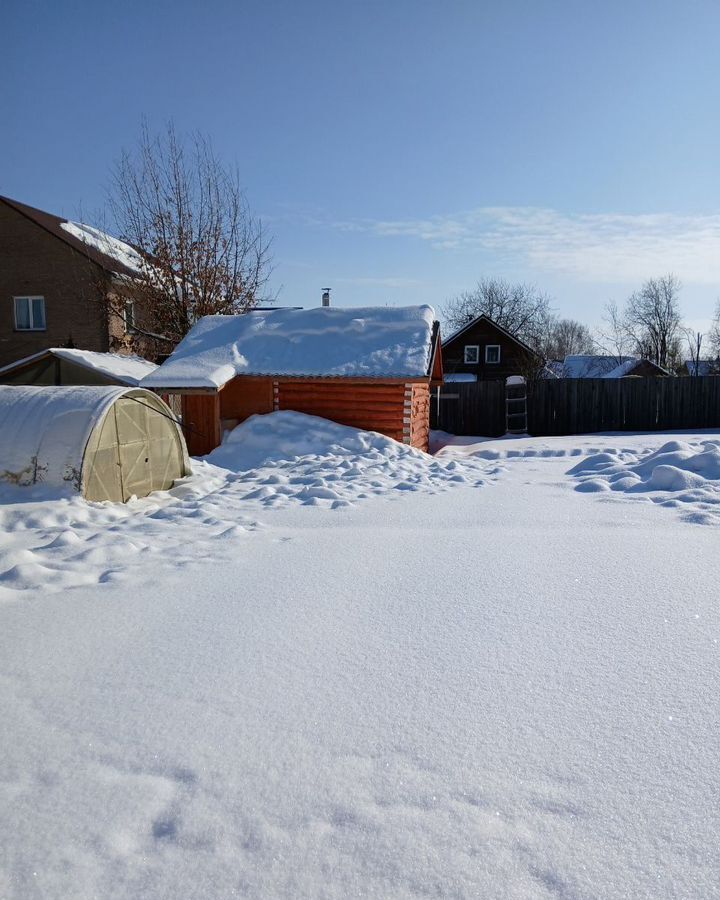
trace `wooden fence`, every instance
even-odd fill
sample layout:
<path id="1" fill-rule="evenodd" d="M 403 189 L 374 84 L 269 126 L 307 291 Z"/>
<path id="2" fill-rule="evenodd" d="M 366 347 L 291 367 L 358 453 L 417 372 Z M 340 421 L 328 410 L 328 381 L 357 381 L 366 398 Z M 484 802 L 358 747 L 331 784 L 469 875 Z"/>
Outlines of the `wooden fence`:
<path id="1" fill-rule="evenodd" d="M 436 391 L 431 400 L 431 427 L 457 435 L 481 435 L 491 437 L 502 436 L 506 431 L 505 384 L 501 381 L 488 381 L 473 383 L 449 383 L 441 388 L 439 404 Z"/>
<path id="2" fill-rule="evenodd" d="M 720 377 L 708 376 L 697 378 L 550 379 L 528 384 L 528 432 L 533 435 L 557 435 L 611 431 L 643 431 L 685 429 L 720 428 Z M 434 396 L 432 406 L 432 427 L 460 435 L 498 436 L 506 432 L 505 405 L 505 385 L 501 381 L 472 384 L 449 384 L 442 387 L 440 403 Z"/>

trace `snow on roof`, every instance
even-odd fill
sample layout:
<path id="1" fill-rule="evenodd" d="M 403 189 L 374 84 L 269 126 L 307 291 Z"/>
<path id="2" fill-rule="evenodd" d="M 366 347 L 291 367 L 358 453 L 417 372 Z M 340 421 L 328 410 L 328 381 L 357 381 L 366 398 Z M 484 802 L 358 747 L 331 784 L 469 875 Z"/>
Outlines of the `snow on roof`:
<path id="1" fill-rule="evenodd" d="M 142 272 L 144 262 L 142 256 L 132 247 L 126 243 L 100 230 L 86 224 L 69 221 L 60 222 L 60 227 L 82 242 L 138 274 Z"/>
<path id="2" fill-rule="evenodd" d="M 199 320 L 165 363 L 142 381 L 142 386 L 150 388 L 219 388 L 237 375 L 393 378 L 398 377 L 427 377 L 431 363 L 434 311 L 429 305 L 405 307 L 328 308 L 318 307 L 307 310 L 290 309 L 255 311 L 235 316 L 208 316 Z"/>
<path id="3" fill-rule="evenodd" d="M 51 352 L 56 356 L 77 364 L 97 371 L 102 374 L 128 385 L 137 386 L 141 380 L 156 370 L 159 366 L 137 355 L 125 355 L 81 350 L 66 348 L 51 348 Z"/>
<path id="4" fill-rule="evenodd" d="M 136 355 L 124 355 L 67 348 L 50 348 L 0 368 L 0 374 L 16 369 L 43 357 L 48 353 L 54 356 L 95 371 L 122 384 L 130 386 L 137 386 L 142 379 L 159 367 L 155 364 Z"/>
<path id="5" fill-rule="evenodd" d="M 713 360 L 705 359 L 699 360 L 686 360 L 684 363 L 689 374 L 692 375 L 707 376 L 713 374 L 714 362 Z"/>
<path id="6" fill-rule="evenodd" d="M 472 373 L 450 373 L 444 375 L 444 381 L 447 383 L 469 383 L 477 381 L 477 375 Z"/>
<path id="7" fill-rule="evenodd" d="M 41 386 L 0 386 L 0 479 L 25 484 L 41 481 L 55 486 L 72 483 L 78 488 L 85 447 L 94 427 L 116 399 L 127 391 L 126 387 L 106 386 L 54 387 Z"/>
<path id="8" fill-rule="evenodd" d="M 641 360 L 634 357 L 591 355 L 571 355 L 565 357 L 563 365 L 563 373 L 566 378 L 618 378 L 627 375 Z"/>

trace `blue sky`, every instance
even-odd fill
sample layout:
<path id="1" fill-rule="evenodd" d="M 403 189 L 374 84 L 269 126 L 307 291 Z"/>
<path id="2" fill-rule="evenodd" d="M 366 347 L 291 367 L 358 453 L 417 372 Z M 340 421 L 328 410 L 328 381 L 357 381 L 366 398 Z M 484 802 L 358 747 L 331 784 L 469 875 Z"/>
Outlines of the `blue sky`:
<path id="1" fill-rule="evenodd" d="M 335 304 L 442 302 L 487 274 L 528 281 L 551 294 L 558 312 L 596 324 L 608 299 L 621 300 L 647 277 L 674 271 L 684 283 L 682 304 L 688 320 L 704 326 L 720 293 L 720 62 L 720 2 L 432 2 L 401 0 L 354 2 L 191 2 L 102 3 L 5 1 L 0 7 L 4 50 L 0 67 L 0 192 L 53 212 L 89 218 L 103 203 L 110 165 L 137 137 L 142 116 L 159 129 L 171 117 L 179 130 L 199 129 L 211 136 L 220 156 L 239 165 L 250 202 L 275 235 L 273 286 L 284 304 L 313 305 L 325 285 L 333 286 Z"/>

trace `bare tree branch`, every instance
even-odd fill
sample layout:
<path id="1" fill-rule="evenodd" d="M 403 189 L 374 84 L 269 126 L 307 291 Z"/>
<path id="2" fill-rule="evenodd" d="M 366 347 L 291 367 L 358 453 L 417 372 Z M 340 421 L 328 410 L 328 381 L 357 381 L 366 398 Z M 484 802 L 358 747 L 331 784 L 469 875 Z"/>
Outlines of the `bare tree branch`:
<path id="1" fill-rule="evenodd" d="M 217 159 L 209 139 L 196 132 L 186 138 L 179 137 L 171 122 L 162 135 L 153 135 L 144 121 L 137 147 L 133 152 L 123 151 L 114 169 L 109 203 L 117 231 L 123 239 L 143 252 L 147 263 L 133 285 L 133 295 L 142 302 L 145 315 L 143 326 L 148 333 L 163 335 L 177 343 L 199 317 L 211 314 L 234 314 L 247 310 L 261 301 L 271 271 L 270 244 L 260 221 L 251 213 L 236 169 L 226 167 Z"/>
<path id="2" fill-rule="evenodd" d="M 485 278 L 480 280 L 475 288 L 447 301 L 443 309 L 443 318 L 451 329 L 458 329 L 481 314 L 485 314 L 503 328 L 540 351 L 545 336 L 552 318 L 549 298 L 528 284 L 513 284 L 499 278 Z"/>

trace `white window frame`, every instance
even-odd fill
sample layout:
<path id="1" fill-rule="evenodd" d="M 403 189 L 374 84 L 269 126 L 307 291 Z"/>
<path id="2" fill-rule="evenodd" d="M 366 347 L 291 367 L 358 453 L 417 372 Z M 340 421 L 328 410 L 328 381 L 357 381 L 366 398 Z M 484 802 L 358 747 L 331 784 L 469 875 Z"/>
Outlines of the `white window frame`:
<path id="1" fill-rule="evenodd" d="M 492 345 L 485 345 L 485 363 L 491 365 L 500 364 L 501 360 L 501 345 L 494 344 Z M 497 349 L 497 359 L 493 360 L 488 358 L 488 351 Z"/>
<path id="2" fill-rule="evenodd" d="M 465 345 L 464 350 L 464 363 L 476 365 L 480 362 L 480 349 L 479 345 Z M 468 351 L 475 351 L 474 356 L 476 357 L 473 359 L 468 359 Z"/>
<path id="3" fill-rule="evenodd" d="M 124 328 L 126 334 L 131 334 L 135 332 L 135 302 L 131 300 L 126 300 L 123 307 L 123 314 L 122 312 Z M 130 311 L 130 315 L 128 315 L 128 311 Z"/>
<path id="4" fill-rule="evenodd" d="M 45 299 L 43 295 L 20 295 L 13 297 L 13 314 L 15 330 L 24 332 L 29 331 L 47 331 L 47 317 L 45 305 Z M 18 322 L 18 301 L 27 301 L 30 326 L 26 327 L 20 326 Z M 33 303 L 36 300 L 41 300 L 43 312 L 43 324 L 37 327 L 34 322 Z"/>

